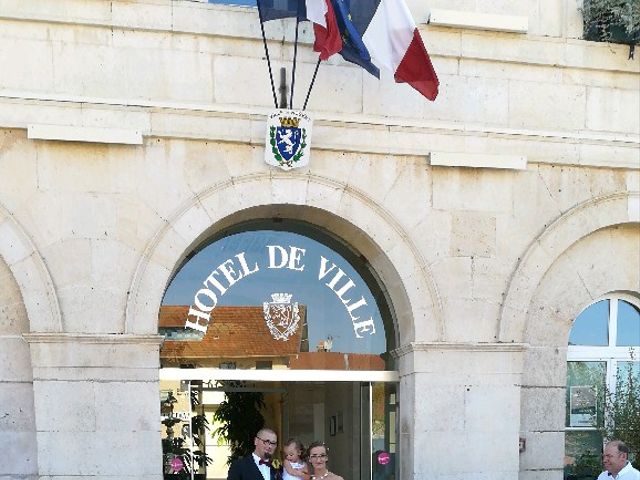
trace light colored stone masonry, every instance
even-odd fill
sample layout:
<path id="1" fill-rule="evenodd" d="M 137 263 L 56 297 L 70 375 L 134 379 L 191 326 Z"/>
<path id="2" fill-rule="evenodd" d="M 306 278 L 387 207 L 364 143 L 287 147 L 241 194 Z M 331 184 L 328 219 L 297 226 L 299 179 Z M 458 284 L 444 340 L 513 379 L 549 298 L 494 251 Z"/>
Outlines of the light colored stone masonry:
<path id="1" fill-rule="evenodd" d="M 0 0 L 0 430 L 11 446 L 11 462 L 0 465 L 0 479 L 160 479 L 157 311 L 169 277 L 193 246 L 208 235 L 242 220 L 277 216 L 308 221 L 344 239 L 369 260 L 393 302 L 399 343 L 401 479 L 558 480 L 562 477 L 566 341 L 572 319 L 593 300 L 614 291 L 640 292 L 639 263 L 640 221 L 639 60 L 627 60 L 628 48 L 581 41 L 578 6 L 572 1 L 433 1 L 431 7 L 528 17 L 527 35 L 419 25 L 441 81 L 440 98 L 431 104 L 384 74 L 379 81 L 335 58 L 321 67 L 309 109 L 315 119 L 312 159 L 308 168 L 284 174 L 263 164 L 264 121 L 271 99 L 254 10 L 184 1 Z M 27 132 L 32 125 L 101 129 L 99 139 L 115 139 L 122 133 L 143 133 L 142 145 L 28 139 Z M 290 25 L 278 21 L 268 28 L 275 67 L 289 63 L 292 52 Z M 315 61 L 306 30 L 300 52 L 298 95 L 302 95 Z M 431 151 L 464 154 L 466 167 L 430 165 Z M 418 22 L 427 18 L 428 6 L 413 0 L 409 5 Z M 521 169 L 500 168 L 499 158 L 527 158 Z M 492 158 L 491 168 L 473 168 L 474 158 Z M 527 451 L 518 454 L 518 437 L 527 438 Z"/>

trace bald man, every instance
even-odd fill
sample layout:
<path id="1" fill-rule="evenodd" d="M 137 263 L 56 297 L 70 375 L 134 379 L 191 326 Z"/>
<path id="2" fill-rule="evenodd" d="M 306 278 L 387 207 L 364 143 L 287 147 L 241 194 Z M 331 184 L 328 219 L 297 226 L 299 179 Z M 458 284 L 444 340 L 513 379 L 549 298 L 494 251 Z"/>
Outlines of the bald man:
<path id="1" fill-rule="evenodd" d="M 236 460 L 231 466 L 228 472 L 227 480 L 280 480 L 281 476 L 281 471 L 273 467 L 271 463 L 272 457 L 277 445 L 277 435 L 271 428 L 263 428 L 258 432 L 254 438 L 254 452 L 246 457 Z"/>
<path id="2" fill-rule="evenodd" d="M 619 440 L 615 440 L 607 443 L 604 450 L 603 459 L 603 465 L 606 470 L 600 474 L 597 480 L 640 480 L 640 472 L 634 468 L 628 460 L 629 449 L 625 443 Z"/>

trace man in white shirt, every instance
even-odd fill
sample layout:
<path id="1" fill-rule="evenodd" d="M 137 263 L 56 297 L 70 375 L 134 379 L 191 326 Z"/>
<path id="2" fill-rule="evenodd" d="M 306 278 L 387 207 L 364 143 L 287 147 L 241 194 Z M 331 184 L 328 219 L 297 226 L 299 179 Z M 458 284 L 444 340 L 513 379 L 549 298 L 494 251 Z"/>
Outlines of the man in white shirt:
<path id="1" fill-rule="evenodd" d="M 640 480 L 640 472 L 632 466 L 628 459 L 629 449 L 625 443 L 619 440 L 614 440 L 607 443 L 603 456 L 603 465 L 606 470 L 599 475 L 597 480 Z"/>

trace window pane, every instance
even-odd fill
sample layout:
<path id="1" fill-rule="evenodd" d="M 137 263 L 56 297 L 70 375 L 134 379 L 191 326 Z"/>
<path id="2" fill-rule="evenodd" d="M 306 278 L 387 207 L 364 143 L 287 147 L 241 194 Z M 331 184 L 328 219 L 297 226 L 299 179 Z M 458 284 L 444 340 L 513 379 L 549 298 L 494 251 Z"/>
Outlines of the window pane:
<path id="1" fill-rule="evenodd" d="M 640 311 L 633 305 L 625 301 L 620 300 L 618 303 L 617 344 L 619 346 L 640 346 Z"/>
<path id="2" fill-rule="evenodd" d="M 224 237 L 195 252 L 181 268 L 167 289 L 159 315 L 159 331 L 167 336 L 160 353 L 163 366 L 187 365 L 220 368 L 254 369 L 258 362 L 270 362 L 271 368 L 347 370 L 384 370 L 386 364 L 380 354 L 387 350 L 385 331 L 377 300 L 367 281 L 357 272 L 366 270 L 361 259 L 354 257 L 353 264 L 338 251 L 305 235 L 287 231 L 265 230 L 249 230 Z"/>
<path id="3" fill-rule="evenodd" d="M 592 305 L 582 312 L 575 321 L 569 337 L 569 345 L 581 345 L 604 346 L 608 346 L 608 329 L 609 307 L 609 300 L 603 300 Z"/>
<path id="4" fill-rule="evenodd" d="M 566 401 L 566 427 L 594 427 L 602 422 L 602 412 L 606 366 L 606 362 L 568 362 Z"/>
<path id="5" fill-rule="evenodd" d="M 636 361 L 634 362 L 618 362 L 617 367 L 617 386 L 616 390 L 619 391 L 620 387 L 624 387 L 629 384 L 629 378 L 637 384 L 640 383 L 640 362 Z"/>
<path id="6" fill-rule="evenodd" d="M 602 470 L 601 460 L 602 446 L 602 435 L 596 431 L 567 431 L 565 437 L 565 473 L 564 478 L 567 480 L 592 480 L 596 478 Z"/>

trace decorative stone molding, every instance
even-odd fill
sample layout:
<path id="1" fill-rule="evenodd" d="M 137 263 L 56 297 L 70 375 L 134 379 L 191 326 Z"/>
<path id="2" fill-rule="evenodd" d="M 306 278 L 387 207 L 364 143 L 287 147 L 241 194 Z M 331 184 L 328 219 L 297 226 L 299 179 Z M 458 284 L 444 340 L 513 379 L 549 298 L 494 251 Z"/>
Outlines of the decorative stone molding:
<path id="1" fill-rule="evenodd" d="M 518 155 L 499 156 L 480 152 L 465 155 L 461 160 L 455 152 L 438 151 L 438 155 L 446 157 L 438 165 L 479 166 L 490 168 L 511 168 L 522 169 L 528 163 L 550 163 L 535 158 L 537 143 L 542 140 L 547 144 L 555 144 L 559 152 L 552 163 L 604 167 L 633 168 L 637 166 L 637 150 L 640 146 L 637 135 L 613 132 L 567 131 L 550 131 L 531 128 L 518 128 L 484 125 L 467 122 L 462 126 L 456 122 L 384 117 L 368 114 L 344 114 L 315 112 L 314 123 L 319 129 L 314 139 L 313 149 L 350 152 L 415 155 L 429 155 L 433 149 L 431 139 L 443 135 L 465 135 L 491 142 L 485 148 L 508 141 L 518 145 Z M 136 145 L 145 142 L 137 137 L 182 138 L 232 142 L 248 142 L 254 145 L 264 145 L 264 132 L 260 128 L 270 110 L 261 106 L 250 109 L 236 105 L 208 104 L 120 98 L 101 98 L 64 94 L 0 90 L 0 128 L 28 129 L 38 117 L 47 118 L 57 115 L 61 105 L 65 107 L 65 116 L 60 119 L 70 125 L 50 125 L 54 130 L 63 129 L 55 134 L 63 140 L 86 141 Z M 614 144 L 620 149 L 615 159 L 586 157 L 587 153 L 577 152 L 578 157 L 563 157 L 567 154 L 563 149 L 566 143 L 581 144 L 585 142 L 598 147 Z M 84 123 L 83 114 L 94 109 L 108 113 L 100 119 L 105 123 L 99 128 Z M 349 142 L 337 143 L 338 132 L 353 131 L 366 132 L 355 136 L 347 135 Z M 118 132 L 124 114 L 131 130 Z M 5 109 L 1 101 L 7 101 Z M 53 131 L 47 136 L 53 138 Z"/>
<path id="2" fill-rule="evenodd" d="M 26 333 L 21 336 L 29 343 L 59 343 L 84 344 L 161 344 L 165 338 L 160 335 L 113 334 L 92 334 L 70 333 L 59 333 Z"/>
<path id="3" fill-rule="evenodd" d="M 414 352 L 423 351 L 457 351 L 480 352 L 522 352 L 528 349 L 529 345 L 525 343 L 465 343 L 443 342 L 412 342 L 396 349 L 391 352 L 392 356 L 397 359 Z"/>
<path id="4" fill-rule="evenodd" d="M 49 140 L 113 144 L 141 145 L 143 142 L 141 132 L 136 130 L 117 128 L 91 127 L 63 125 L 53 125 L 29 124 L 27 130 L 29 139 L 42 140 Z"/>
<path id="5" fill-rule="evenodd" d="M 527 33 L 528 29 L 528 18 L 522 16 L 502 15 L 463 11 L 440 9 L 431 9 L 428 23 L 441 26 L 493 31 L 520 33 Z"/>
<path id="6" fill-rule="evenodd" d="M 430 157 L 430 162 L 432 166 L 464 167 L 479 168 L 506 169 L 517 170 L 527 170 L 527 157 L 520 155 L 499 155 L 471 153 L 437 152 L 431 152 Z"/>

